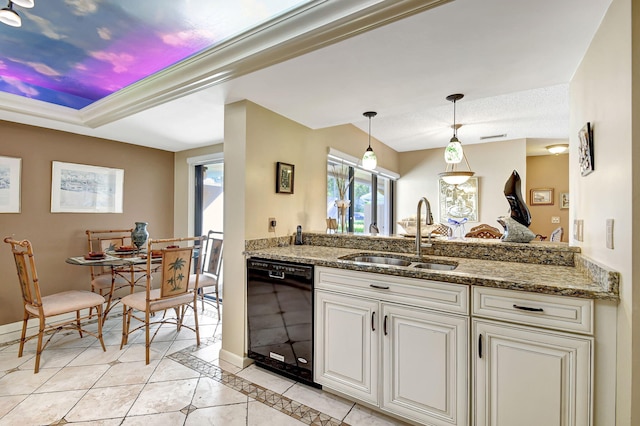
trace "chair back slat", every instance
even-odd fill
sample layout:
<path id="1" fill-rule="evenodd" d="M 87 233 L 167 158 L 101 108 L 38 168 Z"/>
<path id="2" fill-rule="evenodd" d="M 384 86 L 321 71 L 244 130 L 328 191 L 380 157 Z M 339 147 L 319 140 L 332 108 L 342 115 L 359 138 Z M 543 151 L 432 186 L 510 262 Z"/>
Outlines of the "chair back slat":
<path id="1" fill-rule="evenodd" d="M 149 303 L 151 298 L 152 282 L 151 277 L 157 270 L 161 275 L 160 291 L 160 299 L 173 297 L 185 294 L 189 291 L 189 277 L 191 273 L 194 253 L 194 247 L 201 246 L 205 237 L 200 237 L 175 238 L 171 239 L 153 239 L 149 238 L 147 244 L 147 265 L 146 269 L 147 279 L 147 300 Z M 161 265 L 154 261 L 154 254 L 159 252 L 161 250 Z M 196 267 L 196 270 L 201 270 L 201 263 L 202 259 L 198 255 Z M 179 243 L 186 243 L 191 244 L 188 246 L 179 246 Z"/>
<path id="2" fill-rule="evenodd" d="M 217 276 L 219 273 L 221 264 L 223 248 L 223 239 L 210 239 L 208 244 L 208 251 L 209 249 L 208 257 L 207 266 L 204 271 L 205 272 L 213 274 Z"/>
<path id="3" fill-rule="evenodd" d="M 193 247 L 188 248 L 172 249 L 164 249 L 162 257 L 162 273 L 161 298 L 172 297 L 188 292 L 188 284 L 191 267 L 191 263 L 193 252 Z"/>
<path id="4" fill-rule="evenodd" d="M 130 235 L 134 228 L 130 228 L 128 229 L 102 230 L 86 230 L 88 245 L 88 251 L 91 252 L 100 251 L 104 252 L 111 251 L 126 244 L 130 239 Z M 111 274 L 111 269 L 108 267 L 89 265 L 92 280 L 101 275 L 107 274 Z"/>

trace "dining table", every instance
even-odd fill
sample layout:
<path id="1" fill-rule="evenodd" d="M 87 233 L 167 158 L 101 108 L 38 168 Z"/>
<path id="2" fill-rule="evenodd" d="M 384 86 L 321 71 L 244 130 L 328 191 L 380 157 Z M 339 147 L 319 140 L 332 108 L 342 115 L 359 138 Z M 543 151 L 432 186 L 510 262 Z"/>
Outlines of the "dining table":
<path id="1" fill-rule="evenodd" d="M 111 270 L 112 284 L 110 291 L 104 295 L 107 299 L 107 306 L 103 313 L 103 321 L 106 319 L 109 312 L 117 303 L 119 299 L 112 304 L 115 290 L 115 283 L 117 276 L 123 279 L 129 284 L 132 294 L 136 285 L 147 285 L 137 283 L 146 278 L 146 271 L 147 255 L 146 250 L 132 250 L 130 251 L 107 251 L 101 256 L 93 256 L 87 255 L 68 257 L 66 263 L 79 266 L 86 266 L 107 268 Z M 152 256 L 152 263 L 161 263 L 161 257 Z"/>

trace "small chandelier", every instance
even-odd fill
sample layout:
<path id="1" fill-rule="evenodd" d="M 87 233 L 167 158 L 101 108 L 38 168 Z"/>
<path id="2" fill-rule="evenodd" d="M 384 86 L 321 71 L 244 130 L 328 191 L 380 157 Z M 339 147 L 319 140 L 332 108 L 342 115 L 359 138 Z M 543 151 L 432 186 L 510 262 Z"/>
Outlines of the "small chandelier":
<path id="1" fill-rule="evenodd" d="M 364 169 L 371 170 L 375 169 L 377 165 L 377 157 L 371 147 L 371 119 L 377 115 L 377 112 L 370 111 L 362 114 L 369 119 L 369 128 L 368 139 L 369 145 L 362 158 L 362 166 Z"/>
<path id="2" fill-rule="evenodd" d="M 464 183 L 474 174 L 471 169 L 461 144 L 457 137 L 457 129 L 461 127 L 461 124 L 456 124 L 456 102 L 465 96 L 462 94 L 453 94 L 446 97 L 447 100 L 453 102 L 454 108 L 454 122 L 452 126 L 453 130 L 453 136 L 445 149 L 444 155 L 445 161 L 447 164 L 445 171 L 438 174 L 447 184 L 456 185 Z M 456 167 L 464 160 L 468 170 L 460 170 Z"/>

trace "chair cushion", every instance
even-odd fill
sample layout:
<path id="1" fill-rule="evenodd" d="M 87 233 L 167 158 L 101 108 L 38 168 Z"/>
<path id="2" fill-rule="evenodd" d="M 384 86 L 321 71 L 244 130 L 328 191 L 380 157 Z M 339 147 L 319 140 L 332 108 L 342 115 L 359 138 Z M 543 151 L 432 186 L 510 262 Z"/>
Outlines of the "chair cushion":
<path id="1" fill-rule="evenodd" d="M 103 296 L 89 291 L 70 290 L 42 297 L 43 310 L 45 316 L 52 316 L 76 311 L 78 310 L 91 308 L 102 304 L 106 301 Z M 32 314 L 38 316 L 38 308 L 31 305 L 25 305 L 25 309 Z"/>
<path id="2" fill-rule="evenodd" d="M 206 273 L 201 273 L 198 282 L 198 286 L 199 288 L 211 286 L 215 286 L 217 283 L 217 278 L 213 275 Z M 196 274 L 191 274 L 189 278 L 188 288 L 191 289 L 195 288 Z"/>
<path id="3" fill-rule="evenodd" d="M 154 312 L 188 304 L 194 301 L 194 296 L 192 292 L 173 297 L 162 299 L 160 299 L 160 289 L 155 289 L 150 291 L 150 311 Z M 120 301 L 125 305 L 141 311 L 146 311 L 146 291 L 142 291 L 125 296 Z"/>

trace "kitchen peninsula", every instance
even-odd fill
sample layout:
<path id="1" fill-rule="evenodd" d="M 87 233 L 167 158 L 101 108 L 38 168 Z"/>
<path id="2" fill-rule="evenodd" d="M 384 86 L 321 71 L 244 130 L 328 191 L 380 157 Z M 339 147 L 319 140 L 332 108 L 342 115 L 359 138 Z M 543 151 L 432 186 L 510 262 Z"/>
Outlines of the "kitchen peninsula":
<path id="1" fill-rule="evenodd" d="M 594 408 L 601 398 L 594 388 L 594 377 L 611 367 L 598 361 L 597 347 L 599 324 L 610 315 L 595 316 L 595 312 L 602 303 L 613 310 L 618 299 L 619 274 L 582 256 L 579 248 L 557 243 L 505 243 L 498 240 L 434 240 L 432 246 L 423 249 L 421 258 L 415 255 L 415 240 L 400 236 L 360 236 L 341 234 L 304 233 L 302 245 L 289 245 L 289 238 L 248 241 L 245 253 L 247 257 L 315 265 L 314 311 L 314 381 L 328 390 L 412 423 L 441 425 L 542 424 L 593 425 Z M 434 265 L 448 265 L 452 270 L 429 269 Z M 405 266 L 385 264 L 387 258 Z"/>

